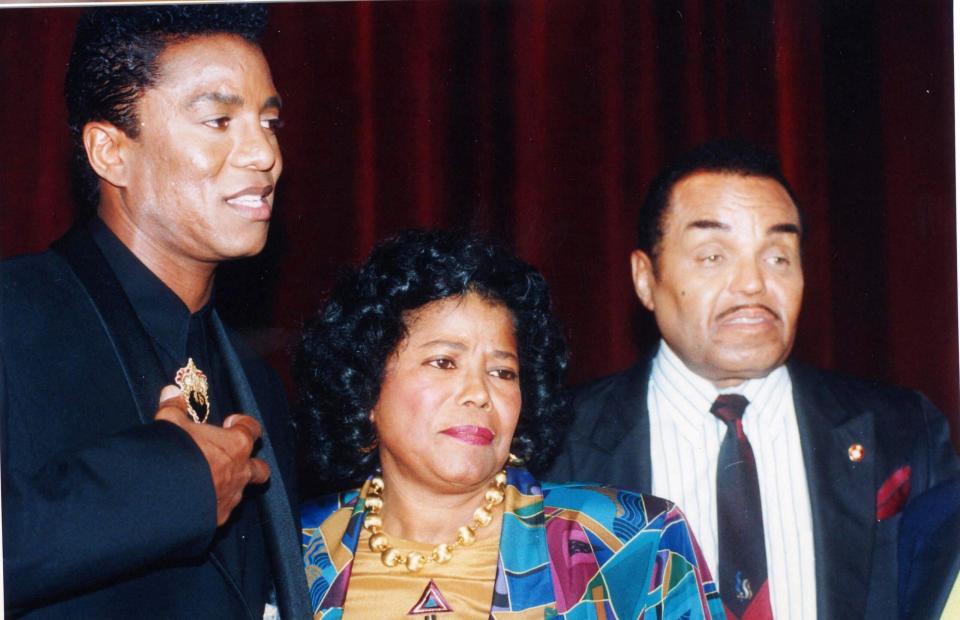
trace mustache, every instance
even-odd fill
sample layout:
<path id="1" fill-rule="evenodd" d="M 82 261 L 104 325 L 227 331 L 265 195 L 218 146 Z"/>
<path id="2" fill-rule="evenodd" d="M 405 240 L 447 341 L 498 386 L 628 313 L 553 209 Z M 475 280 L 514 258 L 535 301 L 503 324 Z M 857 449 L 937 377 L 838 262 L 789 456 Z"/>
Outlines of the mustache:
<path id="1" fill-rule="evenodd" d="M 759 309 L 764 310 L 776 319 L 781 320 L 780 314 L 765 304 L 740 304 L 727 309 L 722 312 L 717 316 L 717 320 L 722 320 L 733 314 L 742 310 Z"/>

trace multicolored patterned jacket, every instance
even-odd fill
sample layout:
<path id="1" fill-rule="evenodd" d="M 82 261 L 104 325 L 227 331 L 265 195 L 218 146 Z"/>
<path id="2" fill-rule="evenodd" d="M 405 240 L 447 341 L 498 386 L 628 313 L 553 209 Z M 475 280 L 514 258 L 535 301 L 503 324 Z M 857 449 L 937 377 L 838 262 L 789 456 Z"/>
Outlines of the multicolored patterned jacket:
<path id="1" fill-rule="evenodd" d="M 672 502 L 651 496 L 591 484 L 541 484 L 526 470 L 509 468 L 498 565 L 489 618 L 554 618 L 571 619 L 607 618 L 689 618 L 724 618 L 718 592 L 682 513 Z M 305 566 L 315 618 L 332 619 L 341 618 L 354 555 L 361 531 L 364 507 L 357 489 L 308 503 L 301 508 L 302 540 Z M 343 522 L 335 528 L 319 528 L 327 519 Z"/>

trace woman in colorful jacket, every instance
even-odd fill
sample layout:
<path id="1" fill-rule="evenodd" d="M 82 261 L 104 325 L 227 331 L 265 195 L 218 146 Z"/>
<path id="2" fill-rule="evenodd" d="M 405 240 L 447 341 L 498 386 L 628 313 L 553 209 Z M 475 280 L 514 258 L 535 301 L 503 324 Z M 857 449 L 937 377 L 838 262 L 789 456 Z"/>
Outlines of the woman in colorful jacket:
<path id="1" fill-rule="evenodd" d="M 561 392 L 567 349 L 551 313 L 547 286 L 540 273 L 510 253 L 476 237 L 442 232 L 408 232 L 380 245 L 361 268 L 344 276 L 306 332 L 295 370 L 302 392 L 300 431 L 307 443 L 310 467 L 328 486 L 361 488 L 309 502 L 301 509 L 303 552 L 315 618 L 438 618 L 441 613 L 458 618 L 674 618 L 722 618 L 718 594 L 682 513 L 667 500 L 597 485 L 540 484 L 520 463 L 536 469 L 544 466 L 561 440 L 564 427 Z"/>

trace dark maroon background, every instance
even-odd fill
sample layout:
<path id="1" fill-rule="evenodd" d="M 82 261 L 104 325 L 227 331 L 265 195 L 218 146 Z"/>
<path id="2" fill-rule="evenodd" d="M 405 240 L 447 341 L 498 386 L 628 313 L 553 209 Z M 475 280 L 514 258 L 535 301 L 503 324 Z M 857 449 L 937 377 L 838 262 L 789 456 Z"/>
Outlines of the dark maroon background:
<path id="1" fill-rule="evenodd" d="M 633 296 L 628 267 L 636 209 L 650 178 L 677 153 L 716 135 L 737 134 L 779 151 L 807 214 L 806 295 L 796 352 L 801 358 L 832 369 L 923 389 L 957 425 L 958 371 L 951 10 L 949 2 L 749 1 L 624 2 L 544 0 L 508 3 L 343 3 L 272 5 L 271 29 L 263 44 L 285 103 L 284 171 L 270 243 L 262 257 L 229 266 L 220 275 L 222 297 L 232 322 L 249 333 L 282 373 L 302 319 L 318 304 L 340 265 L 362 258 L 376 239 L 407 226 L 473 224 L 505 239 L 546 274 L 573 347 L 571 381 L 587 379 L 625 367 L 657 336 Z M 3 137 L 0 173 L 0 249 L 4 256 L 46 248 L 72 221 L 68 168 L 69 152 L 61 85 L 77 11 L 73 9 L 0 9 L 0 133 Z"/>

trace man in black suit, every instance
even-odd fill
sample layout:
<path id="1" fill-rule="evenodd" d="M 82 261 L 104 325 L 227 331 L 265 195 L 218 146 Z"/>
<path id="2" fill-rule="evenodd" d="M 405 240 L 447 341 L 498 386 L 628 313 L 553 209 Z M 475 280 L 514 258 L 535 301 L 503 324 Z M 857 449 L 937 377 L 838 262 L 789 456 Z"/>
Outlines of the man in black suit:
<path id="1" fill-rule="evenodd" d="M 0 404 L 5 605 L 10 616 L 36 618 L 225 618 L 309 617 L 293 506 L 291 430 L 280 381 L 221 323 L 211 299 L 216 265 L 225 260 L 257 254 L 265 244 L 276 182 L 283 166 L 276 136 L 281 104 L 257 40 L 267 21 L 264 7 L 167 7 L 92 9 L 80 21 L 65 85 L 70 121 L 91 195 L 96 196 L 97 216 L 77 226 L 46 253 L 6 260 L 0 268 Z"/>
<path id="2" fill-rule="evenodd" d="M 659 176 L 644 202 L 639 221 L 639 248 L 630 255 L 635 290 L 643 305 L 654 313 L 662 338 L 657 354 L 630 369 L 579 388 L 572 401 L 576 418 L 561 455 L 546 478 L 596 480 L 671 498 L 686 511 L 731 617 L 882 618 L 896 615 L 896 535 L 900 509 L 907 500 L 958 470 L 943 416 L 919 393 L 845 378 L 789 361 L 803 292 L 800 243 L 804 228 L 796 202 L 775 158 L 741 142 L 719 141 L 697 148 Z M 754 569 L 762 576 L 752 581 L 745 576 Z"/>

